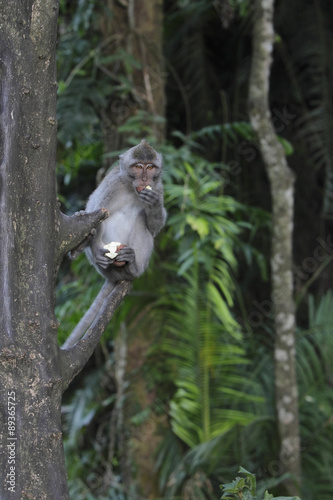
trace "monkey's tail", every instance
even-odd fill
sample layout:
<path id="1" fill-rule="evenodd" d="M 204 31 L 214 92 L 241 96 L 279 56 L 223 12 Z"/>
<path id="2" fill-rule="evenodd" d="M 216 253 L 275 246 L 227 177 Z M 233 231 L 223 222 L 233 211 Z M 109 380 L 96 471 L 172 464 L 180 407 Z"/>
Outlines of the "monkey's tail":
<path id="1" fill-rule="evenodd" d="M 113 289 L 116 284 L 110 281 L 106 281 L 90 307 L 65 341 L 61 347 L 62 349 L 66 349 L 71 347 L 84 335 L 87 330 L 91 325 L 95 319 L 105 299 Z"/>

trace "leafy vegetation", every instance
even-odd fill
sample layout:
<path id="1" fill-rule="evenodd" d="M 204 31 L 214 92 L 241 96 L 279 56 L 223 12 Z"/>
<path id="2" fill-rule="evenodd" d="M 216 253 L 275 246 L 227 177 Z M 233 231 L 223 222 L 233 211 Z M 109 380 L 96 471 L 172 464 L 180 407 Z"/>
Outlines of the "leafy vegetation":
<path id="1" fill-rule="evenodd" d="M 250 51 L 251 7 L 248 1 L 226 2 L 165 1 L 164 34 L 167 80 L 167 141 L 157 147 L 163 152 L 165 167 L 165 196 L 169 216 L 167 225 L 156 241 L 156 248 L 149 271 L 134 284 L 134 293 L 123 302 L 84 373 L 67 395 L 63 409 L 66 454 L 71 494 L 76 500 L 138 500 L 142 498 L 134 479 L 141 473 L 133 448 L 133 437 L 155 421 L 159 442 L 150 474 L 152 483 L 156 478 L 159 498 L 193 500 L 220 498 L 219 484 L 225 483 L 222 499 L 282 499 L 285 494 L 283 468 L 278 455 L 279 446 L 274 409 L 274 340 L 269 282 L 270 196 L 259 153 L 246 114 L 247 85 Z M 271 83 L 271 106 L 278 133 L 296 175 L 295 258 L 295 280 L 299 286 L 297 351 L 303 472 L 302 500 L 329 500 L 333 497 L 332 462 L 332 311 L 330 248 L 326 235 L 331 233 L 330 208 L 329 111 L 332 105 L 329 89 L 332 76 L 329 70 L 330 17 L 322 15 L 324 6 L 283 1 L 278 2 L 276 21 L 278 34 Z M 111 39 L 103 39 L 100 28 L 101 16 L 113 15 L 99 0 L 61 1 L 59 52 L 58 177 L 60 197 L 68 214 L 82 208 L 101 170 L 119 151 L 105 150 L 103 117 L 111 98 L 120 97 L 130 104 L 136 99 L 129 74 L 141 65 L 131 54 L 120 50 Z M 61 321 L 59 341 L 63 341 L 96 295 L 103 281 L 81 255 L 76 261 L 64 263 L 58 287 L 57 314 Z M 118 392 L 116 344 L 122 338 L 148 340 L 137 356 L 143 362 L 128 374 L 120 396 Z M 140 109 L 116 130 L 126 143 L 135 144 L 143 133 L 154 143 L 152 127 L 158 118 Z M 133 403 L 132 386 L 142 377 L 149 393 L 149 405 Z M 317 268 L 313 264 L 318 236 L 323 243 Z M 131 404 L 131 416 L 117 427 L 114 419 L 124 414 Z M 242 476 L 230 483 L 241 463 L 257 477 L 241 469 Z M 319 31 L 322 37 L 308 36 Z M 123 62 L 128 72 L 122 75 Z M 107 73 L 110 64 L 115 71 Z"/>
<path id="2" fill-rule="evenodd" d="M 275 497 L 266 490 L 264 496 L 258 498 L 256 494 L 256 480 L 255 476 L 244 468 L 240 467 L 239 472 L 243 475 L 240 477 L 236 477 L 236 479 L 231 483 L 221 486 L 223 493 L 221 499 L 230 500 L 296 500 L 300 500 L 299 497 Z"/>

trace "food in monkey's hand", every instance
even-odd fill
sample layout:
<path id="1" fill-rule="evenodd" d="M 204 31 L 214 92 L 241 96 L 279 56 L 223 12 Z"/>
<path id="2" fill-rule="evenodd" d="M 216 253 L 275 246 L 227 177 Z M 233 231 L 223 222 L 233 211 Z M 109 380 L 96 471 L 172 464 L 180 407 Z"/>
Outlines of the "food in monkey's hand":
<path id="1" fill-rule="evenodd" d="M 115 260 L 113 263 L 113 265 L 117 267 L 121 267 L 125 265 L 127 263 L 124 261 L 119 261 Z M 116 251 L 118 255 L 119 250 L 126 247 L 128 245 L 121 244 L 117 246 Z"/>
<path id="2" fill-rule="evenodd" d="M 109 259 L 113 259 L 118 255 L 117 250 L 119 245 L 121 245 L 121 243 L 119 242 L 111 242 L 109 243 L 104 245 L 104 249 L 108 250 L 108 253 L 105 253 L 105 256 L 111 258 Z"/>
<path id="3" fill-rule="evenodd" d="M 147 190 L 152 190 L 152 188 L 149 184 L 148 186 L 138 186 L 136 189 L 138 193 L 139 191 L 139 193 L 144 190 L 146 189 Z"/>
<path id="4" fill-rule="evenodd" d="M 108 257 L 111 259 L 115 259 L 118 254 L 119 250 L 127 246 L 118 242 L 110 242 L 109 244 L 105 244 L 103 248 L 109 250 L 107 251 L 109 252 L 104 255 Z M 118 261 L 114 260 L 113 265 L 117 267 L 121 267 L 125 265 L 126 261 Z"/>

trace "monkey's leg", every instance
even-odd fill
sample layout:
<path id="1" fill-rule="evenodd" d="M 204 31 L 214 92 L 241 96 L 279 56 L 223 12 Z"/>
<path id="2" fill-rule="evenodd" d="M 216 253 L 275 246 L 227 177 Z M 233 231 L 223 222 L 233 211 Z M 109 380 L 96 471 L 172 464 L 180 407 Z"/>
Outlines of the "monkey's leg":
<path id="1" fill-rule="evenodd" d="M 103 304 L 104 300 L 114 288 L 115 284 L 109 281 L 106 281 L 90 307 L 73 330 L 69 336 L 65 341 L 61 348 L 64 349 L 71 347 L 84 335 L 86 331 L 91 325 L 95 319 Z"/>

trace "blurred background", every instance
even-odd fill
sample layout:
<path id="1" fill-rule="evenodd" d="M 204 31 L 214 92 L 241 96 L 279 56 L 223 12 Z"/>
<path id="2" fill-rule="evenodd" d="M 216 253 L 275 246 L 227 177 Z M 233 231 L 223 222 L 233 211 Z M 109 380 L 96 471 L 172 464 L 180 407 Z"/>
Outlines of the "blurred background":
<path id="1" fill-rule="evenodd" d="M 240 465 L 256 474 L 259 497 L 266 488 L 278 495 L 286 494 L 275 411 L 274 346 L 274 305 L 271 300 L 270 249 L 272 227 L 270 186 L 248 115 L 248 89 L 252 50 L 253 8 L 251 0 L 60 0 L 58 59 L 58 191 L 64 213 L 71 214 L 84 208 L 87 198 L 122 152 L 145 138 L 164 156 L 165 201 L 169 219 L 158 239 L 148 272 L 135 282 L 132 294 L 123 301 L 88 365 L 66 392 L 63 410 L 66 456 L 71 496 L 77 500 L 218 499 L 221 495 L 219 485 L 232 480 Z M 302 472 L 302 500 L 333 500 L 333 398 L 332 283 L 333 235 L 333 136 L 333 3 L 328 0 L 276 0 L 275 5 L 275 41 L 270 82 L 270 109 L 275 129 L 296 178 L 293 247 L 293 272 L 297 322 L 296 345 Z M 77 260 L 63 262 L 57 292 L 57 315 L 60 321 L 59 343 L 63 342 L 93 300 L 103 282 L 82 254 Z"/>

